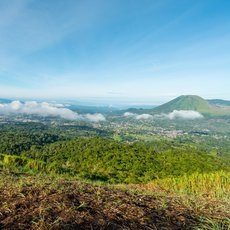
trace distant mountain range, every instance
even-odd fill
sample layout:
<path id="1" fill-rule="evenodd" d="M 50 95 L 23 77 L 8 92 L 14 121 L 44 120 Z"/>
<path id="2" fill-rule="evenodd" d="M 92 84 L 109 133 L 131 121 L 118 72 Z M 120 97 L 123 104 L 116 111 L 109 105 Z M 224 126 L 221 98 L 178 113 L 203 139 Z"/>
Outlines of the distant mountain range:
<path id="1" fill-rule="evenodd" d="M 13 101 L 9 99 L 0 98 L 0 104 L 11 103 Z"/>
<path id="2" fill-rule="evenodd" d="M 149 109 L 130 109 L 127 111 L 140 114 L 141 113 L 155 114 L 168 113 L 172 112 L 175 110 L 191 110 L 196 111 L 204 115 L 230 115 L 230 101 L 220 100 L 221 99 L 206 100 L 201 97 L 194 95 L 182 95 L 166 103 L 155 108 Z"/>

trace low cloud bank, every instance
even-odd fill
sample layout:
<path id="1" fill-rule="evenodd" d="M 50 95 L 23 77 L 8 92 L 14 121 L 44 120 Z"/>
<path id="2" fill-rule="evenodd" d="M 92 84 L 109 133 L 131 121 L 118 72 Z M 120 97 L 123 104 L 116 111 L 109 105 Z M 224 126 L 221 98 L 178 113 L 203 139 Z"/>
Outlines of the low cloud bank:
<path id="1" fill-rule="evenodd" d="M 89 120 L 93 122 L 105 121 L 106 120 L 104 116 L 102 114 L 98 113 L 94 114 L 86 114 L 85 117 Z"/>
<path id="2" fill-rule="evenodd" d="M 0 114 L 19 114 L 32 115 L 45 116 L 45 117 L 49 116 L 60 117 L 65 119 L 74 120 L 78 120 L 83 119 L 88 120 L 93 122 L 106 121 L 105 117 L 101 114 L 92 114 L 80 115 L 77 113 L 69 109 L 61 107 L 60 105 L 55 106 L 57 105 L 50 104 L 46 102 L 39 103 L 35 101 L 31 101 L 23 103 L 19 101 L 13 101 L 13 102 L 6 104 L 0 104 Z"/>
<path id="3" fill-rule="evenodd" d="M 140 114 L 142 115 L 137 115 L 136 118 L 138 120 L 146 120 L 151 119 L 154 117 L 152 115 L 148 114 Z"/>
<path id="4" fill-rule="evenodd" d="M 174 110 L 174 111 L 168 114 L 158 114 L 154 115 L 146 114 L 140 114 L 140 115 L 133 113 L 129 112 L 125 112 L 123 116 L 133 118 L 139 120 L 145 120 L 161 118 L 165 118 L 173 120 L 174 119 L 180 118 L 181 119 L 196 119 L 203 118 L 203 115 L 198 112 L 191 110 Z"/>
<path id="5" fill-rule="evenodd" d="M 125 115 L 123 116 L 128 117 L 132 117 L 138 120 L 146 120 L 151 119 L 154 117 L 152 115 L 148 114 L 141 114 L 139 115 L 134 113 L 128 112 L 127 112 L 123 114 Z"/>
<path id="6" fill-rule="evenodd" d="M 126 117 L 133 117 L 137 115 L 138 114 L 136 114 L 129 112 L 125 112 L 124 115 Z"/>
<path id="7" fill-rule="evenodd" d="M 167 115 L 166 116 L 170 119 L 182 118 L 185 119 L 194 119 L 203 118 L 203 115 L 196 111 L 190 110 L 174 110 L 174 111 L 170 113 Z"/>

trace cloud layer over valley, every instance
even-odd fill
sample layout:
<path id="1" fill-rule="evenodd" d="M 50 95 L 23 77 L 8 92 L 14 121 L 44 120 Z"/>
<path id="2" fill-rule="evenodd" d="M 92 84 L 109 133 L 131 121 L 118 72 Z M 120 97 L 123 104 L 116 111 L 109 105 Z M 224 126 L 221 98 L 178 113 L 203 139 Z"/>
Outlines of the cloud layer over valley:
<path id="1" fill-rule="evenodd" d="M 175 119 L 179 118 L 182 119 L 196 119 L 203 118 L 203 115 L 200 113 L 196 111 L 190 110 L 174 110 L 174 111 L 167 114 L 158 114 L 154 115 L 146 114 L 138 114 L 129 112 L 125 112 L 123 116 L 133 118 L 139 120 L 147 120 L 157 118 L 164 118 L 172 120 Z"/>
<path id="2" fill-rule="evenodd" d="M 94 114 L 88 114 L 82 115 L 72 111 L 72 110 L 65 108 L 62 107 L 58 105 L 57 106 L 46 102 L 43 102 L 39 103 L 35 101 L 30 101 L 23 103 L 19 101 L 13 101 L 13 102 L 5 104 L 0 104 L 0 114 L 2 114 L 6 115 L 13 114 L 36 115 L 46 117 L 51 116 L 56 117 L 60 117 L 65 119 L 74 120 L 88 120 L 94 122 L 104 121 L 106 120 L 104 116 L 103 115 L 98 113 Z"/>
<path id="3" fill-rule="evenodd" d="M 138 120 L 146 120 L 154 118 L 153 117 L 152 115 L 148 114 L 139 114 L 141 115 L 129 112 L 125 112 L 124 115 L 124 117 L 130 117 L 134 118 Z"/>
<path id="4" fill-rule="evenodd" d="M 196 111 L 190 110 L 174 110 L 174 111 L 166 115 L 169 119 L 181 118 L 184 119 L 194 119 L 203 118 L 203 115 Z"/>

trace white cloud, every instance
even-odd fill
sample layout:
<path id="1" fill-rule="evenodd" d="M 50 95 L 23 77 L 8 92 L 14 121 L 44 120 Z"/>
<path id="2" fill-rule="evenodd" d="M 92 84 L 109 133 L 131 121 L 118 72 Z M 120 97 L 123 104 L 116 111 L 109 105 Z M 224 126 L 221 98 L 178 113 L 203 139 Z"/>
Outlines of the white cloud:
<path id="1" fill-rule="evenodd" d="M 174 111 L 166 115 L 165 116 L 170 119 L 180 118 L 187 119 L 194 119 L 203 118 L 203 115 L 196 111 L 190 110 L 174 110 Z"/>
<path id="2" fill-rule="evenodd" d="M 23 103 L 19 101 L 13 101 L 13 102 L 6 104 L 0 104 L 0 114 L 25 114 L 29 115 L 48 116 L 58 116 L 62 118 L 71 120 L 86 119 L 93 122 L 106 121 L 105 117 L 101 114 L 97 113 L 98 114 L 92 114 L 80 115 L 77 113 L 72 111 L 72 110 L 58 106 L 53 105 L 46 102 L 39 103 L 35 101 L 30 101 Z"/>
<path id="3" fill-rule="evenodd" d="M 151 119 L 154 117 L 152 115 L 148 114 L 140 114 L 140 115 L 133 113 L 129 112 L 125 112 L 124 115 L 126 117 L 130 117 L 134 118 L 138 120 L 146 120 Z"/>
<path id="4" fill-rule="evenodd" d="M 94 122 L 105 121 L 106 119 L 102 114 L 98 113 L 94 114 L 86 114 L 85 117 L 91 121 Z"/>
<path id="5" fill-rule="evenodd" d="M 151 119 L 154 117 L 152 115 L 148 114 L 140 114 L 142 115 L 137 115 L 136 118 L 138 120 L 146 120 Z"/>
<path id="6" fill-rule="evenodd" d="M 203 118 L 203 115 L 196 111 L 190 110 L 174 110 L 174 111 L 168 114 L 157 114 L 153 115 L 147 114 L 141 114 L 139 115 L 134 113 L 128 112 L 126 112 L 122 115 L 125 117 L 129 117 L 134 118 L 138 120 L 145 120 L 161 118 L 165 118 L 170 119 L 172 120 L 177 118 L 188 119 L 194 119 Z"/>
<path id="7" fill-rule="evenodd" d="M 136 114 L 129 112 L 125 112 L 124 115 L 125 117 L 129 117 L 136 116 Z"/>

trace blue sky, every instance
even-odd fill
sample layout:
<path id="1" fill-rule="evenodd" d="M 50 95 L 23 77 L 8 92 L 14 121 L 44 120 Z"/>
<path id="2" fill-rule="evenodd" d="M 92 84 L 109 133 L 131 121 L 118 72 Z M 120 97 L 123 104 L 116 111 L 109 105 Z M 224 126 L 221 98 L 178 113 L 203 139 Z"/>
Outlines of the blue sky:
<path id="1" fill-rule="evenodd" d="M 83 100 L 98 100 L 152 103 L 164 102 L 182 94 L 196 94 L 206 98 L 217 98 L 230 99 L 230 0 L 104 0 L 10 0 L 0 0 L 0 97 L 35 98 L 65 98 Z"/>

